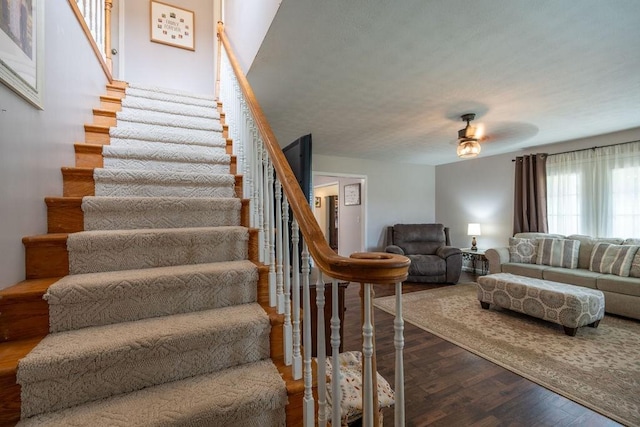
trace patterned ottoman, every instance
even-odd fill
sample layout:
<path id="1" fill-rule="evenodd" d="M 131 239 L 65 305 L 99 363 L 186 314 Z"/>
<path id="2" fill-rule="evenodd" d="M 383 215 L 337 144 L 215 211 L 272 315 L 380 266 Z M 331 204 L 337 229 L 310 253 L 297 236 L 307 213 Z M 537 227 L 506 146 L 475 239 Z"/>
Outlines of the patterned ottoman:
<path id="1" fill-rule="evenodd" d="M 563 325 L 566 335 L 575 336 L 577 328 L 586 325 L 596 328 L 604 315 L 604 294 L 597 290 L 539 279 L 520 276 L 508 273 L 500 273 L 478 277 L 478 298 L 483 309 L 488 309 L 491 304 Z"/>

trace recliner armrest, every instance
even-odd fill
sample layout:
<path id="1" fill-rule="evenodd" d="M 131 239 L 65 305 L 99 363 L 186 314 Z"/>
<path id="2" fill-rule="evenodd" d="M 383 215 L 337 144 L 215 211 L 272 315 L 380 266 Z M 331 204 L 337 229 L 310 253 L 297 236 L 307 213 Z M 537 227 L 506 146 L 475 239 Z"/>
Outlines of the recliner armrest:
<path id="1" fill-rule="evenodd" d="M 451 246 L 442 246 L 437 249 L 436 254 L 437 255 L 442 258 L 445 259 L 451 256 L 461 254 L 461 250 L 459 248 Z"/>
<path id="2" fill-rule="evenodd" d="M 489 274 L 501 273 L 501 265 L 510 261 L 510 255 L 508 247 L 500 247 L 498 248 L 493 248 L 485 250 L 485 256 L 489 263 Z"/>
<path id="3" fill-rule="evenodd" d="M 385 248 L 385 252 L 390 253 L 398 254 L 401 255 L 405 255 L 404 250 L 398 246 L 396 245 L 390 245 Z"/>

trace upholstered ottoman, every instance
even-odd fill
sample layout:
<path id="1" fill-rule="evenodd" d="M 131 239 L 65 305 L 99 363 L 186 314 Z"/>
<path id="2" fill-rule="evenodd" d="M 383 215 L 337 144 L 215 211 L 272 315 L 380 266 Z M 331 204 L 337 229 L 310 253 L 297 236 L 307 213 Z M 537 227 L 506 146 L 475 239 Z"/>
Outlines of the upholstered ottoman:
<path id="1" fill-rule="evenodd" d="M 575 336 L 577 328 L 586 325 L 596 328 L 604 315 L 604 294 L 597 290 L 539 279 L 519 276 L 509 273 L 500 273 L 478 277 L 478 298 L 483 309 L 488 309 L 492 304 L 562 325 L 567 335 Z"/>

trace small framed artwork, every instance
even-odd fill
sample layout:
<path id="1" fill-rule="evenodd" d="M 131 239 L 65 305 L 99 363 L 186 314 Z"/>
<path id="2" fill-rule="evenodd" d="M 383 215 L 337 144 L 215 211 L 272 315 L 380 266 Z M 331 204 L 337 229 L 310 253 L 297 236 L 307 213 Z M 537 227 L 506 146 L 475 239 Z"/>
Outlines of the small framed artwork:
<path id="1" fill-rule="evenodd" d="M 0 81 L 37 108 L 43 109 L 44 55 L 44 0 L 20 1 L 3 1 L 0 10 Z"/>
<path id="2" fill-rule="evenodd" d="M 171 46 L 185 49 L 195 51 L 195 19 L 194 12 L 167 4 L 151 0 L 151 41 Z"/>
<path id="3" fill-rule="evenodd" d="M 344 205 L 346 206 L 361 205 L 361 185 L 359 182 L 354 184 L 348 184 L 344 186 Z"/>
<path id="4" fill-rule="evenodd" d="M 320 208 L 321 206 L 321 197 L 315 197 L 315 206 L 316 208 Z"/>

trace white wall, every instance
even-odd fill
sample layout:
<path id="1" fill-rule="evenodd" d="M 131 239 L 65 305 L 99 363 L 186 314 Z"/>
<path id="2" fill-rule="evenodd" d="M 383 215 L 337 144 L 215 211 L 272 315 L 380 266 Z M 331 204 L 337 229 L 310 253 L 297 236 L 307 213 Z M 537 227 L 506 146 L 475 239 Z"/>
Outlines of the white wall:
<path id="1" fill-rule="evenodd" d="M 125 60 L 124 74 L 121 78 L 130 82 L 175 89 L 213 96 L 215 89 L 215 60 L 214 47 L 217 43 L 214 10 L 214 1 L 190 0 L 171 0 L 169 4 L 195 12 L 195 51 L 178 48 L 150 41 L 150 1 L 128 0 L 119 4 L 125 8 L 124 51 L 120 52 L 120 61 Z"/>
<path id="2" fill-rule="evenodd" d="M 45 6 L 45 54 L 44 111 L 34 108 L 0 82 L 0 201 L 0 288 L 4 288 L 24 279 L 24 252 L 21 240 L 23 236 L 46 233 L 46 207 L 44 201 L 44 196 L 60 196 L 62 192 L 61 167 L 75 165 L 73 143 L 84 140 L 83 124 L 92 122 L 92 108 L 99 106 L 99 95 L 105 93 L 106 78 L 91 48 L 67 2 L 57 2 Z"/>
<path id="3" fill-rule="evenodd" d="M 435 167 L 358 159 L 319 155 L 313 154 L 313 171 L 325 173 L 332 172 L 340 174 L 352 174 L 366 176 L 366 186 L 362 188 L 363 197 L 366 201 L 365 246 L 365 251 L 380 251 L 384 249 L 385 243 L 385 230 L 387 226 L 399 223 L 416 223 L 433 222 L 435 218 Z"/>
<path id="4" fill-rule="evenodd" d="M 478 248 L 487 248 L 507 245 L 509 237 L 513 235 L 514 173 L 515 167 L 512 159 L 519 155 L 545 152 L 550 154 L 579 149 L 640 140 L 640 127 L 636 129 L 540 147 L 535 149 L 497 156 L 467 160 L 450 164 L 437 166 L 435 170 L 436 184 L 435 188 L 436 220 L 451 227 L 451 239 L 454 246 L 469 247 L 471 239 L 466 233 L 468 223 L 476 222 L 481 224 L 482 236 L 478 237 Z"/>
<path id="5" fill-rule="evenodd" d="M 226 0 L 224 4 L 224 19 L 225 29 L 236 55 L 245 75 L 247 74 L 282 1 L 280 0 Z"/>

